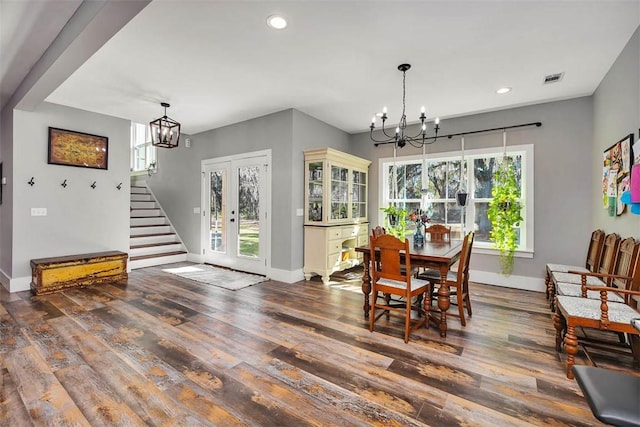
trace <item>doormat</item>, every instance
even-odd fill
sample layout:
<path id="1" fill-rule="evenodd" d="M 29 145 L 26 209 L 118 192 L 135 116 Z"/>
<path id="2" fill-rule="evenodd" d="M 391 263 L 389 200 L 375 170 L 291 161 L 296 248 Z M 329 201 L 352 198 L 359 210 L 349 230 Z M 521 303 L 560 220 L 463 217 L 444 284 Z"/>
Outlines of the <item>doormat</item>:
<path id="1" fill-rule="evenodd" d="M 162 271 L 203 283 L 231 290 L 237 290 L 268 280 L 265 276 L 251 274 L 230 270 L 220 268 L 205 264 L 194 265 L 175 268 L 163 269 Z"/>

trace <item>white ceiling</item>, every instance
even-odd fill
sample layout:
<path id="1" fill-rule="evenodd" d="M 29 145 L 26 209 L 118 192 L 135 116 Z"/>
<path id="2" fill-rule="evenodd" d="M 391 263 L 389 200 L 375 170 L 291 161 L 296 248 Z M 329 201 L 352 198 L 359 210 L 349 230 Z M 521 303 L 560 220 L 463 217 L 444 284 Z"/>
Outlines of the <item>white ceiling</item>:
<path id="1" fill-rule="evenodd" d="M 410 122 L 418 118 L 420 106 L 425 105 L 428 117 L 441 116 L 443 132 L 447 132 L 445 118 L 592 94 L 640 23 L 640 0 L 616 1 L 452 1 L 182 1 L 154 0 L 46 99 L 51 102 L 145 123 L 162 115 L 161 101 L 172 103 L 167 114 L 182 123 L 184 132 L 192 134 L 292 107 L 348 132 L 366 131 L 372 115 L 388 105 L 390 120 L 394 123 L 400 116 L 402 75 L 396 65 L 407 61 L 413 67 L 407 74 L 407 115 Z M 266 16 L 275 13 L 285 15 L 290 25 L 279 33 L 267 27 Z M 565 72 L 561 83 L 542 85 L 545 74 Z M 5 0 L 0 0 L 3 8 L 2 50 L 5 46 Z M 512 92 L 501 96 L 494 91 L 503 86 L 514 87 Z M 3 83 L 8 76 L 2 66 Z"/>

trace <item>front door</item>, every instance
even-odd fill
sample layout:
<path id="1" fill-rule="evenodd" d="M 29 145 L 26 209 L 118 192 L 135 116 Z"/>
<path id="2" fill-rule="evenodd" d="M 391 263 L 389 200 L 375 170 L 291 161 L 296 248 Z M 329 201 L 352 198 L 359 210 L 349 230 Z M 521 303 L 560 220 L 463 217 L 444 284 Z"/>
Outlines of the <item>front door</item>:
<path id="1" fill-rule="evenodd" d="M 203 253 L 205 262 L 257 274 L 266 275 L 268 262 L 267 255 L 270 244 L 270 230 L 268 221 L 269 189 L 267 185 L 271 152 L 260 152 L 202 161 L 203 187 Z"/>

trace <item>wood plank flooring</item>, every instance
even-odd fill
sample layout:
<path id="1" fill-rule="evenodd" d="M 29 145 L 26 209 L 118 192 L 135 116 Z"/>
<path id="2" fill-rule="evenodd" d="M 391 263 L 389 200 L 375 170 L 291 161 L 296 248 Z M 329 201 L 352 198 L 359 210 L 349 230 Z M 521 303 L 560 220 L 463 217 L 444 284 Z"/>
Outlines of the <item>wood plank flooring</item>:
<path id="1" fill-rule="evenodd" d="M 423 426 L 597 425 L 575 382 L 564 377 L 564 355 L 554 352 L 555 334 L 545 294 L 470 284 L 474 316 L 463 329 L 456 318 L 450 318 L 448 336 L 443 340 L 434 327 L 413 332 L 410 343 L 404 344 L 401 319 L 380 319 L 373 334 L 362 314 L 362 294 L 355 271 L 324 285 L 317 279 L 290 284 L 269 281 L 234 292 L 164 273 L 161 266 L 132 271 L 128 280 L 34 297 L 27 292 L 12 294 L 0 290 L 0 426 L 61 425 L 125 426 L 145 425 L 170 426 L 363 426 L 374 425 Z M 602 355 L 600 363 L 631 371 L 631 359 Z"/>

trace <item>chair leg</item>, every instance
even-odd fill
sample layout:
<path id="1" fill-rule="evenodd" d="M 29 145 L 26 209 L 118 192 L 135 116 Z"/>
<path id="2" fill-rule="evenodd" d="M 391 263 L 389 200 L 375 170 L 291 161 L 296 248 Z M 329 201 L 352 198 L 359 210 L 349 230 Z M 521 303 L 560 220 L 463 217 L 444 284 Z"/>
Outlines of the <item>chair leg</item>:
<path id="1" fill-rule="evenodd" d="M 369 328 L 370 332 L 374 332 L 375 314 L 375 309 L 377 301 L 377 290 L 374 290 L 371 294 L 370 310 L 369 321 L 370 323 Z"/>
<path id="2" fill-rule="evenodd" d="M 560 315 L 558 311 L 556 310 L 553 320 L 553 323 L 556 330 L 556 350 L 558 353 L 561 349 L 562 337 L 562 332 L 565 328 L 565 323 L 564 318 Z"/>
<path id="3" fill-rule="evenodd" d="M 545 291 L 546 297 L 549 301 L 551 293 L 549 285 L 550 279 L 550 275 L 548 270 L 546 270 L 545 273 L 544 283 L 545 285 Z"/>
<path id="4" fill-rule="evenodd" d="M 567 354 L 567 368 L 566 375 L 568 379 L 573 379 L 574 375 L 572 369 L 572 368 L 575 363 L 575 355 L 577 354 L 578 350 L 577 346 L 578 342 L 577 337 L 575 334 L 575 326 L 567 326 L 567 332 L 564 338 L 564 347 Z"/>
<path id="5" fill-rule="evenodd" d="M 423 308 L 425 316 L 425 329 L 429 329 L 430 325 L 430 313 L 431 303 L 430 299 L 431 289 L 432 284 L 429 284 L 428 287 L 426 294 L 423 299 Z"/>
<path id="6" fill-rule="evenodd" d="M 410 330 L 411 314 L 411 299 L 412 298 L 408 297 L 406 303 L 405 325 L 405 335 L 404 339 L 405 343 L 408 343 Z"/>
<path id="7" fill-rule="evenodd" d="M 464 313 L 464 300 L 465 298 L 463 294 L 462 289 L 458 289 L 456 293 L 458 308 L 460 319 L 461 324 L 463 327 L 466 326 L 466 321 Z"/>
<path id="8" fill-rule="evenodd" d="M 473 316 L 472 315 L 472 311 L 471 306 L 469 289 L 468 284 L 468 280 L 464 285 L 464 299 L 466 302 L 467 312 L 469 317 Z"/>

